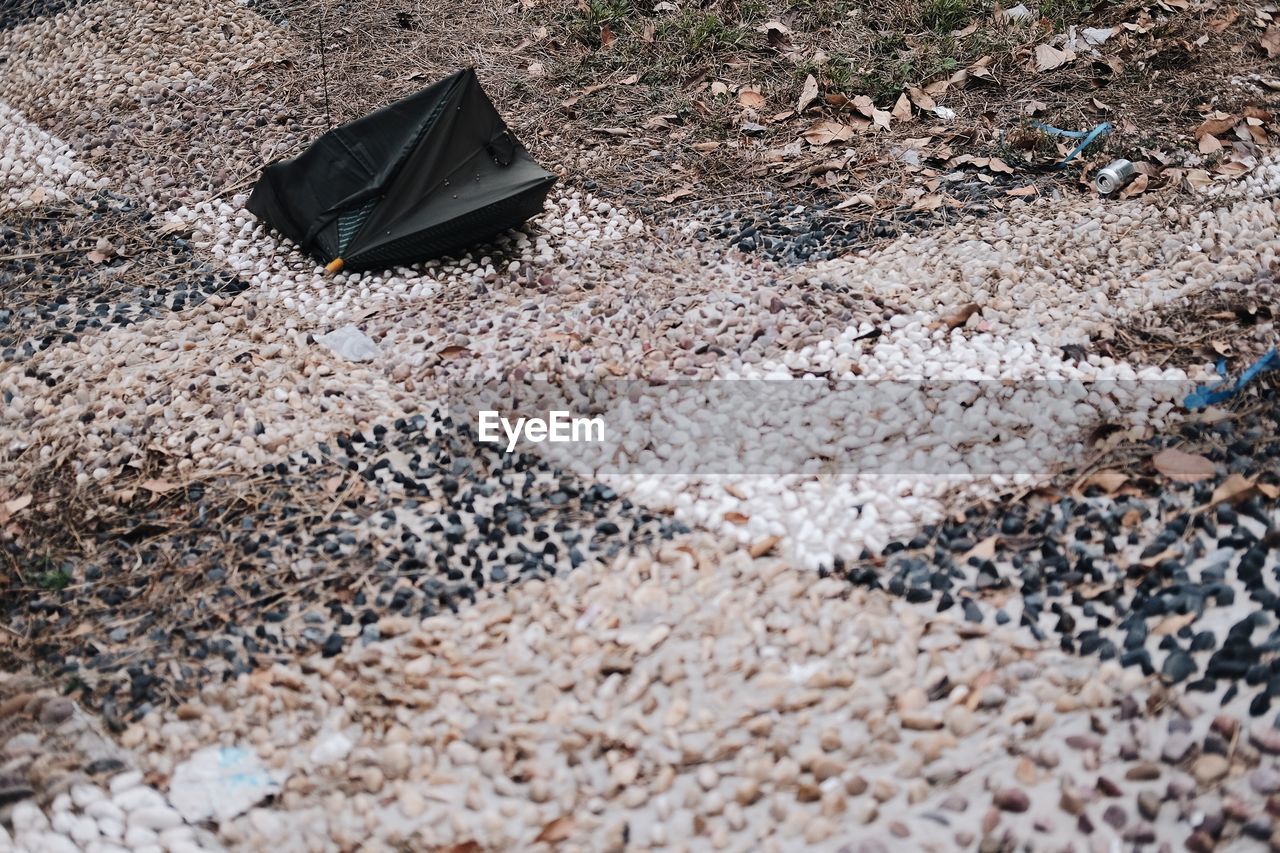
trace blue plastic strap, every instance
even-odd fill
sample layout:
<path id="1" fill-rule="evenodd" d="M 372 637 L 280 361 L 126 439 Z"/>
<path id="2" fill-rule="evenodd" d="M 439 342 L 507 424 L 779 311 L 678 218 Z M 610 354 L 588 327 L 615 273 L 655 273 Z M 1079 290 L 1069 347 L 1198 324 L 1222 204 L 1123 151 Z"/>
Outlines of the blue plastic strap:
<path id="1" fill-rule="evenodd" d="M 1246 369 L 1230 388 L 1222 388 L 1223 383 L 1197 388 L 1184 399 L 1184 407 L 1189 410 L 1201 408 L 1222 402 L 1233 396 L 1263 371 L 1280 368 L 1280 354 L 1275 346 Z M 1218 372 L 1225 377 L 1225 363 L 1221 361 L 1218 364 Z"/>
<path id="2" fill-rule="evenodd" d="M 1080 153 L 1100 137 L 1110 133 L 1114 128 L 1110 122 L 1104 122 L 1096 126 L 1089 131 L 1069 131 L 1050 126 L 1036 121 L 1033 126 L 1052 135 L 1081 140 L 1077 146 L 1064 157 L 1054 168 L 1059 169 L 1063 168 L 1069 163 Z"/>

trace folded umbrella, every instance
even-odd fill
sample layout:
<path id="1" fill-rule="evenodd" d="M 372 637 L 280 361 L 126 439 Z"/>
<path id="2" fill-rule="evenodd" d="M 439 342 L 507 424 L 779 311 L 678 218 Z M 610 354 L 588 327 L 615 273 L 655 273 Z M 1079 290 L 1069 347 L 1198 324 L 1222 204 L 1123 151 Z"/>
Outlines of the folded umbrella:
<path id="1" fill-rule="evenodd" d="M 464 69 L 417 93 L 325 133 L 299 156 L 266 166 L 248 201 L 248 210 L 334 270 L 383 269 L 459 252 L 521 223 L 540 212 L 555 177 L 537 164 L 506 126 L 471 69 Z"/>

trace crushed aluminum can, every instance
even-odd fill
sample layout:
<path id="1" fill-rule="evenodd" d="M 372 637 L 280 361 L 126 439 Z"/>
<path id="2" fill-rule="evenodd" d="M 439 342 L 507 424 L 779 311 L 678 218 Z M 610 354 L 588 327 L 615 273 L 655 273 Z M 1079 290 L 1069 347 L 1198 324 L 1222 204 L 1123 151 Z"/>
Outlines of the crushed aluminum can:
<path id="1" fill-rule="evenodd" d="M 1137 172 L 1132 162 L 1125 159 L 1118 159 L 1109 164 L 1098 172 L 1095 178 L 1095 185 L 1098 192 L 1103 195 L 1109 195 L 1121 189 L 1133 180 L 1136 176 Z"/>

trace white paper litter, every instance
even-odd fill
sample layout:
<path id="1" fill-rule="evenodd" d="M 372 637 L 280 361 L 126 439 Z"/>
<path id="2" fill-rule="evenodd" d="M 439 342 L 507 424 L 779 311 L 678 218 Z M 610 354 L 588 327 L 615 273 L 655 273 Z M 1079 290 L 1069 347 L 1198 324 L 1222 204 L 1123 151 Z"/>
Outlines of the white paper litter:
<path id="1" fill-rule="evenodd" d="M 349 324 L 317 337 L 316 340 L 344 359 L 355 362 L 369 361 L 377 357 L 380 353 L 377 345 L 358 328 Z"/>
<path id="2" fill-rule="evenodd" d="M 1081 30 L 1081 34 L 1085 42 L 1090 45 L 1102 45 L 1116 32 L 1116 28 L 1097 28 L 1089 27 Z"/>
<path id="3" fill-rule="evenodd" d="M 283 772 L 269 770 L 261 763 L 255 751 L 241 747 L 211 746 L 198 751 L 175 769 L 171 778 L 168 796 L 170 802 L 188 823 L 197 823 L 212 819 L 219 824 L 247 811 L 263 799 L 280 792 Z"/>

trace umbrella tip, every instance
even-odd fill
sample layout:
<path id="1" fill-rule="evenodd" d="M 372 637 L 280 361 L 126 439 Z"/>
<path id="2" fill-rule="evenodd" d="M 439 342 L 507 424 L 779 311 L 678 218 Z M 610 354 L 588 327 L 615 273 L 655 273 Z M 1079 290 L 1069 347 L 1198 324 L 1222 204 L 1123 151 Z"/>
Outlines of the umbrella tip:
<path id="1" fill-rule="evenodd" d="M 341 271 L 344 266 L 344 260 L 340 257 L 334 259 L 325 266 L 325 270 L 326 274 L 332 275 Z"/>

